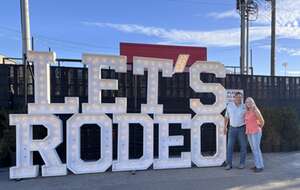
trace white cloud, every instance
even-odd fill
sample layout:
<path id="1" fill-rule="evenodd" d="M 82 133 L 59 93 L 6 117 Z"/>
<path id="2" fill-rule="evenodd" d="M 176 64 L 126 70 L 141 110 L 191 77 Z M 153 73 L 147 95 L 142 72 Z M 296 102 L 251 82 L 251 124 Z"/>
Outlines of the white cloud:
<path id="1" fill-rule="evenodd" d="M 279 47 L 278 46 L 277 51 L 283 53 L 287 53 L 288 55 L 295 56 L 300 56 L 300 49 L 298 48 L 289 48 L 283 47 Z"/>
<path id="2" fill-rule="evenodd" d="M 276 50 L 276 52 L 281 53 L 285 53 L 291 56 L 300 56 L 300 48 L 293 48 L 285 47 L 277 45 Z M 261 48 L 270 50 L 271 46 L 272 45 L 262 45 L 258 47 Z"/>
<path id="3" fill-rule="evenodd" d="M 300 1 L 298 0 L 277 0 L 276 10 L 277 12 L 277 25 L 282 27 L 291 26 L 298 26 L 298 23 L 300 19 Z M 263 1 L 259 1 L 258 5 L 259 5 L 258 17 L 256 21 L 253 23 L 257 24 L 270 25 L 271 19 L 271 6 L 269 2 Z M 219 19 L 230 18 L 240 18 L 238 13 L 236 11 L 232 10 L 226 10 L 228 11 L 218 12 L 213 12 L 208 14 L 208 16 Z"/>
<path id="4" fill-rule="evenodd" d="M 156 38 L 160 41 L 170 44 L 176 44 L 195 45 L 206 46 L 221 47 L 236 46 L 240 46 L 240 28 L 232 28 L 217 30 L 206 31 L 200 30 L 194 30 L 170 29 L 158 27 L 130 24 L 105 23 L 101 22 L 81 22 L 84 24 L 90 26 L 95 26 L 103 28 L 110 28 L 118 31 L 143 35 Z M 300 40 L 300 27 L 297 22 L 300 22 L 300 0 L 278 0 L 277 5 L 277 22 L 276 35 L 277 39 L 287 39 Z M 250 41 L 258 41 L 267 39 L 271 37 L 270 18 L 271 11 L 270 9 L 270 5 L 264 1 L 260 1 L 260 7 L 258 20 L 250 28 Z M 218 19 L 229 18 L 239 18 L 239 14 L 234 10 L 230 10 L 218 13 L 214 12 L 209 14 L 208 16 Z M 286 53 L 292 53 L 287 51 L 286 51 Z"/>
<path id="5" fill-rule="evenodd" d="M 198 45 L 213 46 L 217 47 L 238 46 L 240 43 L 240 28 L 233 28 L 220 30 L 204 31 L 196 31 L 173 29 L 168 29 L 157 27 L 147 26 L 132 24 L 118 24 L 112 23 L 90 22 L 83 22 L 83 24 L 91 26 L 95 26 L 99 27 L 110 28 L 123 32 L 132 33 L 155 37 L 171 43 L 183 44 Z M 269 38 L 271 34 L 269 26 L 254 26 L 250 28 L 250 40 L 253 41 L 263 40 Z M 300 39 L 300 27 L 277 27 L 277 38 Z"/>
<path id="6" fill-rule="evenodd" d="M 220 12 L 212 12 L 207 15 L 207 16 L 212 17 L 218 19 L 233 18 L 239 18 L 239 15 L 236 10 L 228 10 L 230 11 Z M 202 14 L 198 16 L 204 16 Z M 197 16 L 199 15 L 195 15 Z"/>
<path id="7" fill-rule="evenodd" d="M 156 37 L 164 40 L 171 43 L 179 43 L 183 44 L 183 43 L 203 45 L 224 46 L 232 46 L 239 45 L 239 28 L 230 29 L 229 31 L 220 30 L 211 32 L 205 32 L 189 31 L 174 29 L 166 29 L 157 27 L 153 27 L 131 24 L 125 24 L 103 23 L 98 23 L 84 22 L 84 24 L 92 26 L 105 27 L 112 28 L 119 31 L 130 33 L 134 33 L 139 34 Z"/>
<path id="8" fill-rule="evenodd" d="M 188 30 L 168 29 L 163 28 L 146 26 L 131 24 L 122 24 L 91 22 L 83 22 L 83 24 L 91 26 L 95 26 L 99 27 L 110 28 L 120 31 L 129 33 L 133 33 L 156 37 L 164 40 L 170 43 L 184 44 L 214 46 L 221 47 L 234 46 L 238 46 L 240 43 L 240 28 L 234 28 L 221 30 L 205 31 L 192 31 Z M 269 34 L 269 27 L 251 27 L 251 35 L 254 35 L 251 39 L 252 41 L 265 39 Z"/>

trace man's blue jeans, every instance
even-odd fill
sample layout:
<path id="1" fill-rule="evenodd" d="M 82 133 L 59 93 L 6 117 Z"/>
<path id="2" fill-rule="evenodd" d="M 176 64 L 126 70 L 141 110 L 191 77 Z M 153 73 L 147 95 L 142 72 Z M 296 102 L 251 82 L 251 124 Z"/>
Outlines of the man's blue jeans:
<path id="1" fill-rule="evenodd" d="M 227 164 L 230 166 L 232 166 L 232 160 L 234 148 L 234 146 L 237 139 L 239 141 L 240 149 L 240 165 L 245 165 L 247 150 L 247 146 L 245 130 L 245 126 L 237 127 L 231 127 L 230 125 L 228 133 L 227 156 Z"/>

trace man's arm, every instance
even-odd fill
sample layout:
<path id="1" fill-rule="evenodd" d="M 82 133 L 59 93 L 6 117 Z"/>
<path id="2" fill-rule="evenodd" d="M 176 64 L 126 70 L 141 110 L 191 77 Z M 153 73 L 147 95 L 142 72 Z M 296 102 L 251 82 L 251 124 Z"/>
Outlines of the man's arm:
<path id="1" fill-rule="evenodd" d="M 229 120 L 229 114 L 227 109 L 226 111 L 224 121 L 224 135 L 228 134 L 227 133 Z"/>

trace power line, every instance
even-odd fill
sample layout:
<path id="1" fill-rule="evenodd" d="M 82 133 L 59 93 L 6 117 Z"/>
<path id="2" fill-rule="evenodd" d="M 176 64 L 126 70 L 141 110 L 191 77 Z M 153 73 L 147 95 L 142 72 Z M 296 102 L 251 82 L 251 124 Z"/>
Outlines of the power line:
<path id="1" fill-rule="evenodd" d="M 167 1 L 172 3 L 191 4 L 207 5 L 220 5 L 227 6 L 231 6 L 234 4 L 227 3 L 223 3 L 217 2 L 215 3 L 210 1 L 206 1 L 192 0 L 167 0 Z"/>
<path id="2" fill-rule="evenodd" d="M 72 45 L 72 47 L 87 47 L 93 49 L 91 48 L 100 49 L 104 49 L 117 50 L 119 49 L 111 46 L 100 46 L 88 43 L 82 42 L 78 42 L 66 40 L 55 38 L 50 37 L 43 35 L 38 34 L 34 34 L 34 36 L 36 40 L 48 42 L 53 43 L 60 43 L 64 45 L 68 44 L 68 46 Z M 5 30 L 14 32 L 18 34 L 19 36 L 21 33 L 21 31 L 14 28 L 12 28 L 4 26 L 0 26 L 0 29 L 4 29 Z"/>
<path id="3" fill-rule="evenodd" d="M 117 49 L 115 47 L 107 46 L 100 46 L 92 44 L 81 42 L 77 42 L 73 41 L 65 40 L 54 38 L 50 37 L 52 38 L 42 35 L 36 35 L 37 38 L 45 39 L 50 41 L 54 41 L 63 43 L 70 44 L 78 46 L 82 46 L 95 48 L 102 49 L 115 49 L 113 50 Z"/>

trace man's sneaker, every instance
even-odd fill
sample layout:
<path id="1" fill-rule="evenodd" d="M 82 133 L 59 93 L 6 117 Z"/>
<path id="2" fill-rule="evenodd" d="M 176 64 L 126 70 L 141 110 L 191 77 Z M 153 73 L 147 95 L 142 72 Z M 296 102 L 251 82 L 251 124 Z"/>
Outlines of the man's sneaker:
<path id="1" fill-rule="evenodd" d="M 254 171 L 255 170 L 257 169 L 255 166 L 250 168 L 250 169 Z"/>
<path id="2" fill-rule="evenodd" d="M 238 169 L 244 169 L 245 167 L 245 165 L 244 164 L 240 164 L 238 167 Z"/>
<path id="3" fill-rule="evenodd" d="M 225 168 L 225 170 L 231 170 L 232 168 L 232 166 L 231 165 L 227 165 Z"/>
<path id="4" fill-rule="evenodd" d="M 256 173 L 259 173 L 263 171 L 265 169 L 261 168 L 257 168 L 253 171 Z"/>

